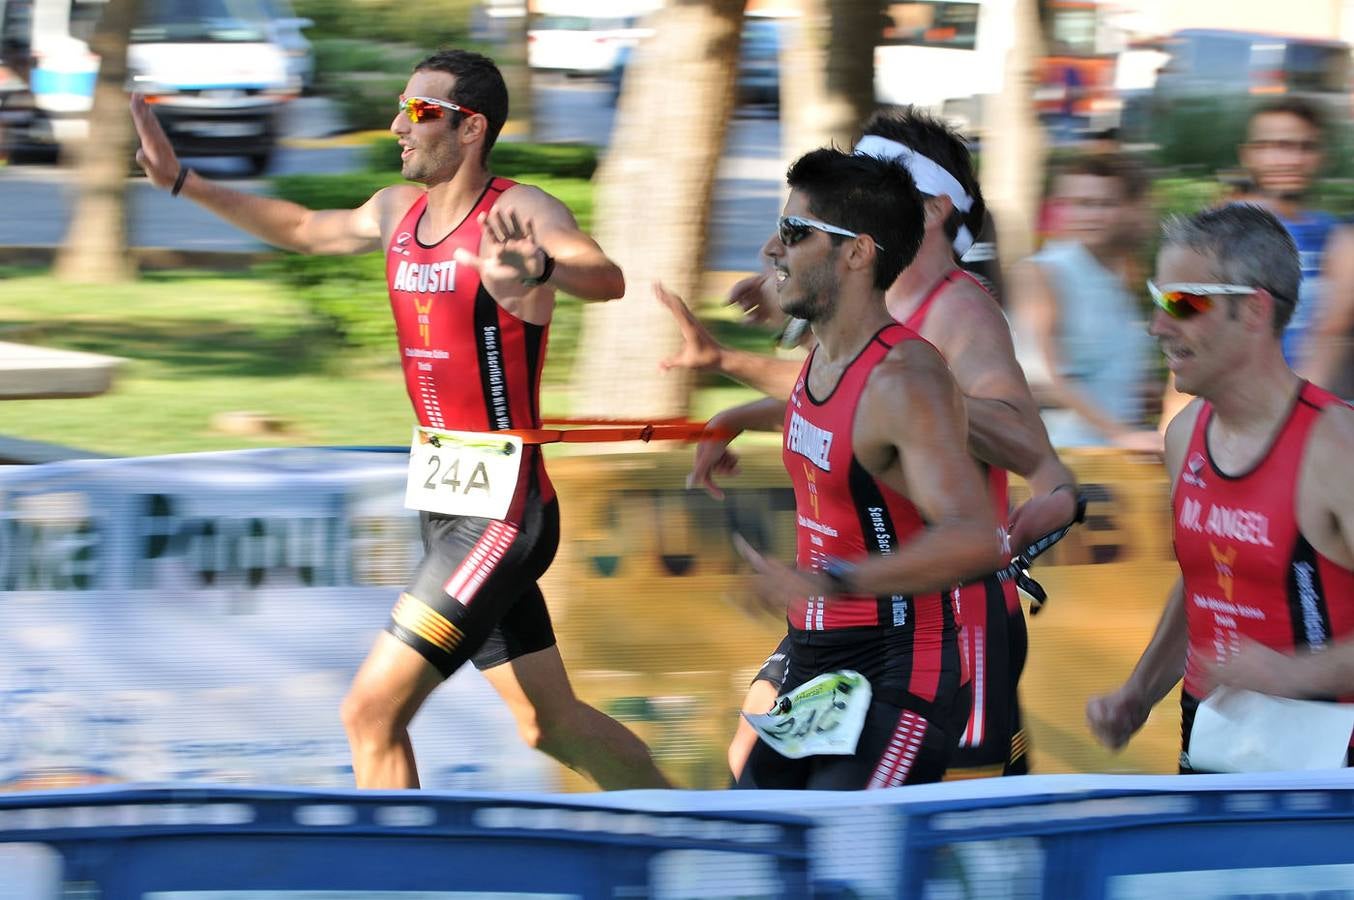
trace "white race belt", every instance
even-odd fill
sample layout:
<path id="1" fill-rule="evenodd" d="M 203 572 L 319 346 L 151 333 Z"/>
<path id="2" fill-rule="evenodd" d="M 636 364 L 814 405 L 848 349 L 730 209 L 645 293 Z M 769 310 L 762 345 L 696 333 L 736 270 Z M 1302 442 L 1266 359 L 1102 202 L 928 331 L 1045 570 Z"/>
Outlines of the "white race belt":
<path id="1" fill-rule="evenodd" d="M 744 713 L 745 718 L 769 746 L 785 757 L 795 759 L 818 755 L 849 755 L 855 753 L 871 701 L 872 691 L 869 681 L 857 671 L 845 670 L 823 674 L 778 698 L 770 712 L 761 715 Z"/>
<path id="2" fill-rule="evenodd" d="M 499 433 L 444 431 L 416 426 L 413 431 L 405 503 L 408 508 L 448 515 L 503 519 L 507 514 L 515 497 L 523 455 L 523 442 L 520 437 Z"/>

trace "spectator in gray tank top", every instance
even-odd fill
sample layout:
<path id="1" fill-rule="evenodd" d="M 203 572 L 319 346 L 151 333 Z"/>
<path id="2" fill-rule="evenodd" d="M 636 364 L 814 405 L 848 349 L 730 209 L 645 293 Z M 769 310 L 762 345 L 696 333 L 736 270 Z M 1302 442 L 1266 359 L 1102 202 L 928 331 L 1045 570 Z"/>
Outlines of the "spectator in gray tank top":
<path id="1" fill-rule="evenodd" d="M 1136 291 L 1130 289 L 1135 259 L 1144 236 L 1146 179 L 1141 170 L 1122 155 L 1104 154 L 1075 159 L 1055 178 L 1055 190 L 1064 221 L 1059 238 L 1014 268 L 1008 291 L 1020 360 L 1041 407 L 1050 439 L 1057 447 L 1108 446 L 1160 451 L 1161 437 L 1145 425 L 1147 400 L 1153 391 L 1153 349 L 1142 327 L 1145 316 Z"/>

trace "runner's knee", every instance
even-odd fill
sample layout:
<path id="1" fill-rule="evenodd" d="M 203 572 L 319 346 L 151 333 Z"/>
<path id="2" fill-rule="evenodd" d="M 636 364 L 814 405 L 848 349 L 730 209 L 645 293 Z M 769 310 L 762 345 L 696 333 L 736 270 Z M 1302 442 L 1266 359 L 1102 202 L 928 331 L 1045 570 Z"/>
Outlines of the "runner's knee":
<path id="1" fill-rule="evenodd" d="M 398 740 L 405 730 L 406 723 L 400 710 L 392 707 L 387 694 L 359 683 L 353 683 L 340 706 L 340 717 L 350 741 L 370 743 L 390 743 Z"/>

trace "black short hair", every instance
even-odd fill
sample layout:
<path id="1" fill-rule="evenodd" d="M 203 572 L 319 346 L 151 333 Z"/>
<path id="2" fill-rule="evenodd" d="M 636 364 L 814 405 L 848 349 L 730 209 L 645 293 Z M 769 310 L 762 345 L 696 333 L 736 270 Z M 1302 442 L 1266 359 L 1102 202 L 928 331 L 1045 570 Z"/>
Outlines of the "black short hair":
<path id="1" fill-rule="evenodd" d="M 982 230 L 986 214 L 986 207 L 966 139 L 957 130 L 924 110 L 907 105 L 876 111 L 861 128 L 864 135 L 873 135 L 897 142 L 933 160 L 957 180 L 963 189 L 974 201 L 968 213 L 958 211 L 946 224 L 946 235 L 953 241 L 961 224 L 967 226 L 970 233 L 976 237 Z"/>
<path id="2" fill-rule="evenodd" d="M 1125 200 L 1134 201 L 1143 198 L 1151 184 L 1144 168 L 1130 157 L 1120 153 L 1110 153 L 1081 154 L 1071 158 L 1060 167 L 1058 175 L 1079 175 L 1103 178 L 1111 178 L 1119 180 Z"/>
<path id="3" fill-rule="evenodd" d="M 1319 133 L 1324 135 L 1326 131 L 1326 118 L 1320 109 L 1314 104 L 1302 98 L 1289 96 L 1267 101 L 1256 106 L 1251 112 L 1247 120 L 1247 127 L 1258 117 L 1269 114 L 1289 114 L 1303 120 Z"/>
<path id="4" fill-rule="evenodd" d="M 414 66 L 414 71 L 437 71 L 451 74 L 456 80 L 449 100 L 484 115 L 487 121 L 486 139 L 483 147 L 481 162 L 485 162 L 507 118 L 509 110 L 508 92 L 502 75 L 496 64 L 488 57 L 475 52 L 457 49 L 442 49 L 428 56 Z M 457 118 L 453 124 L 459 124 L 462 118 Z M 462 117 L 461 113 L 453 114 Z"/>
<path id="5" fill-rule="evenodd" d="M 792 164 L 787 173 L 787 184 L 805 195 L 813 215 L 829 223 L 873 238 L 879 248 L 876 255 L 874 287 L 886 290 L 917 254 L 924 236 L 924 214 L 922 197 L 907 169 L 898 163 L 846 152 L 833 148 L 822 148 L 803 155 Z"/>

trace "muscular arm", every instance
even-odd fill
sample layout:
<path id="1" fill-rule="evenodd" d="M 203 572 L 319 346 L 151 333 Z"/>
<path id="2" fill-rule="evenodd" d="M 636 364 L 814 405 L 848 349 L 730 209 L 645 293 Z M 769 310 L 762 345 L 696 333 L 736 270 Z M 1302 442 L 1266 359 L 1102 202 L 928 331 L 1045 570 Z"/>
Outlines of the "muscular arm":
<path id="1" fill-rule="evenodd" d="M 354 254 L 379 249 L 382 222 L 401 202 L 406 209 L 420 189 L 409 185 L 395 186 L 381 190 L 360 207 L 353 210 L 313 211 L 294 203 L 232 190 L 189 171 L 182 182 L 180 195 L 198 203 L 221 218 L 272 245 L 299 252 L 317 254 Z M 136 157 L 154 186 L 169 190 L 183 170 L 161 126 L 141 96 L 134 96 L 131 103 L 131 114 L 141 146 Z"/>
<path id="2" fill-rule="evenodd" d="M 1162 700 L 1183 675 L 1188 647 L 1188 627 L 1182 577 L 1178 578 L 1172 587 L 1153 635 L 1127 680 L 1115 692 L 1091 699 L 1086 707 L 1088 724 L 1099 740 L 1113 749 L 1119 749 L 1143 725 L 1151 709 Z M 1172 421 L 1165 436 L 1165 454 L 1167 473 L 1173 485 L 1181 467 L 1201 404 L 1194 400 Z"/>
<path id="3" fill-rule="evenodd" d="M 853 441 L 862 464 L 876 477 L 911 500 L 926 524 L 923 531 L 888 555 L 873 555 L 861 561 L 852 576 L 852 589 L 871 594 L 922 593 L 944 590 L 966 579 L 999 569 L 1006 559 L 982 475 L 965 448 L 966 425 L 961 394 L 939 353 L 921 342 L 909 341 L 899 346 L 874 371 L 858 407 Z"/>
<path id="4" fill-rule="evenodd" d="M 1045 390 L 1050 400 L 1058 405 L 1076 412 L 1092 426 L 1111 440 L 1123 439 L 1135 429 L 1129 424 L 1118 420 L 1089 397 L 1070 379 L 1061 374 L 1062 363 L 1059 345 L 1060 314 L 1057 300 L 1052 286 L 1038 264 L 1027 260 L 1014 269 L 1010 292 L 1012 308 L 1018 320 L 1028 331 L 1046 369 L 1047 382 Z"/>
<path id="5" fill-rule="evenodd" d="M 1058 485 L 1074 483 L 1073 477 L 1053 451 L 1034 399 L 1016 358 L 1007 322 L 990 295 L 966 284 L 946 298 L 945 316 L 929 316 L 922 333 L 942 351 L 963 394 L 968 421 L 968 445 L 973 455 L 991 466 L 1011 471 L 1028 480 L 1036 493 L 1047 492 Z"/>
<path id="6" fill-rule="evenodd" d="M 608 257 L 594 239 L 580 229 L 572 213 L 561 201 L 535 186 L 520 184 L 507 190 L 494 207 L 493 213 L 515 214 L 523 222 L 529 222 L 537 242 L 556 262 L 548 284 L 583 300 L 606 300 L 619 298 L 625 294 L 625 281 L 620 267 Z"/>
<path id="7" fill-rule="evenodd" d="M 370 252 L 380 248 L 382 216 L 401 204 L 406 209 L 417 196 L 418 188 L 402 185 L 384 188 L 357 209 L 316 211 L 282 199 L 260 196 L 231 189 L 193 173 L 188 174 L 180 195 L 197 203 L 224 220 L 274 246 L 306 254 L 340 255 Z"/>
<path id="8" fill-rule="evenodd" d="M 1159 703 L 1183 676 L 1188 639 L 1187 622 L 1184 600 L 1183 579 L 1177 579 L 1170 592 L 1155 631 L 1123 688 L 1139 699 L 1145 712 Z"/>
<path id="9" fill-rule="evenodd" d="M 1329 388 L 1344 380 L 1343 369 L 1354 362 L 1350 353 L 1354 338 L 1354 228 L 1344 227 L 1331 236 L 1323 264 L 1323 294 L 1319 313 L 1296 366 L 1301 374 L 1317 385 Z"/>

